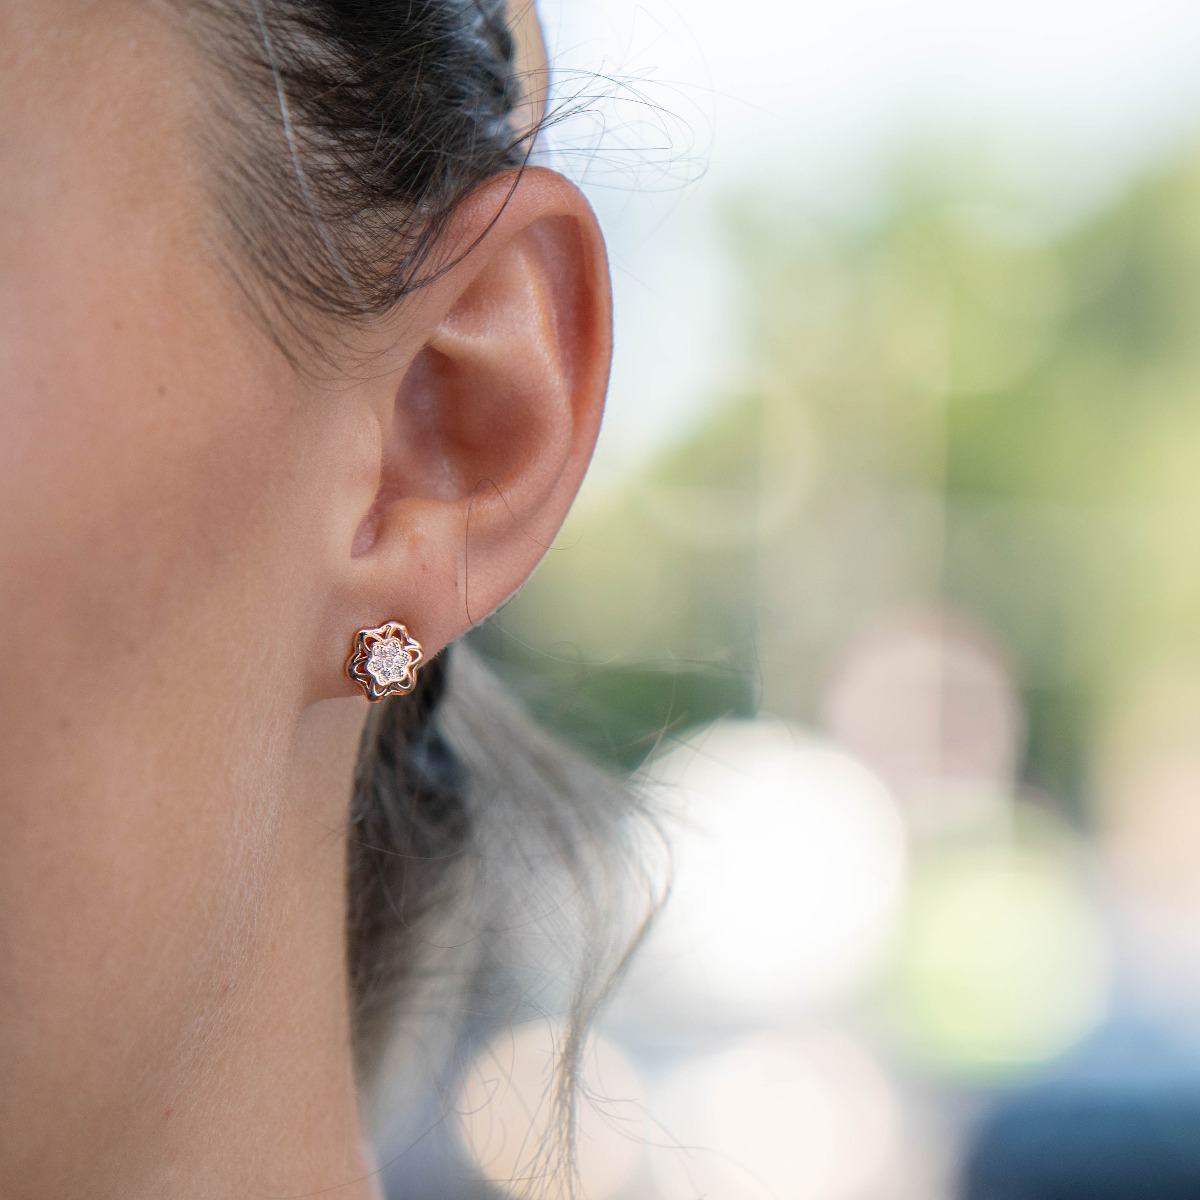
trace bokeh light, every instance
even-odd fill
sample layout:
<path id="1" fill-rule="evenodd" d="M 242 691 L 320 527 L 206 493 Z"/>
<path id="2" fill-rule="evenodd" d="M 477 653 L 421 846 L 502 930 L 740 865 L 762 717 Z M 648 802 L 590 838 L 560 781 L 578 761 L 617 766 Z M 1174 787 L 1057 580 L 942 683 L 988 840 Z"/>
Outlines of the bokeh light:
<path id="1" fill-rule="evenodd" d="M 664 1200 L 849 1200 L 883 1184 L 894 1164 L 897 1148 L 897 1102 L 884 1074 L 866 1050 L 842 1033 L 826 1030 L 801 1033 L 776 1033 L 742 1040 L 720 1053 L 693 1061 L 665 1080 L 655 1098 L 655 1114 L 663 1129 L 652 1153 L 656 1194 Z"/>
<path id="2" fill-rule="evenodd" d="M 719 722 L 660 758 L 651 769 L 655 798 L 675 816 L 674 877 L 670 898 L 623 994 L 625 1006 L 673 1024 L 685 1015 L 702 1022 L 738 1022 L 788 1014 L 807 1006 L 828 1003 L 861 983 L 880 963 L 897 917 L 904 875 L 905 837 L 897 807 L 878 778 L 840 749 L 789 725 L 764 720 Z"/>
<path id="3" fill-rule="evenodd" d="M 1110 959 L 1106 932 L 1066 861 L 1048 850 L 997 846 L 944 851 L 915 874 L 906 938 L 898 969 L 901 1004 L 917 1053 L 933 1063 L 971 1076 L 1006 1073 L 1055 1057 L 1091 1030 L 1103 1017 L 1108 996 Z"/>
<path id="4" fill-rule="evenodd" d="M 941 610 L 914 614 L 898 614 L 853 641 L 834 676 L 826 698 L 826 721 L 832 735 L 880 773 L 900 796 L 915 804 L 945 798 L 955 808 L 972 799 L 1010 793 L 1014 782 L 1022 733 L 1022 714 L 1009 667 L 993 643 L 972 623 Z"/>
<path id="5" fill-rule="evenodd" d="M 467 1155 L 486 1178 L 513 1197 L 566 1195 L 568 1186 L 556 1133 L 561 1131 L 563 1112 L 557 1105 L 560 1062 L 568 1033 L 562 1026 L 549 1021 L 535 1021 L 497 1035 L 476 1057 L 468 1069 L 455 1107 L 461 1144 Z M 594 1200 L 618 1196 L 642 1166 L 646 1133 L 644 1089 L 636 1069 L 614 1044 L 600 1037 L 590 1040 L 582 1057 L 575 1117 L 577 1124 L 577 1170 L 584 1195 Z"/>
<path id="6" fill-rule="evenodd" d="M 1121 703 L 1114 706 L 1098 737 L 1097 809 L 1101 831 L 1101 846 L 1123 885 L 1146 900 L 1200 908 L 1200 728 L 1200 665 L 1177 664 L 1172 669 L 1150 672 L 1127 689 Z"/>
<path id="7" fill-rule="evenodd" d="M 1200 803 L 1200 668 L 1183 660 L 1168 668 L 1144 672 L 1111 710 L 1099 733 L 1096 778 L 1099 853 L 1109 878 L 1108 904 L 1127 972 L 1126 995 L 1160 1015 L 1193 1023 L 1200 1008 Z"/>

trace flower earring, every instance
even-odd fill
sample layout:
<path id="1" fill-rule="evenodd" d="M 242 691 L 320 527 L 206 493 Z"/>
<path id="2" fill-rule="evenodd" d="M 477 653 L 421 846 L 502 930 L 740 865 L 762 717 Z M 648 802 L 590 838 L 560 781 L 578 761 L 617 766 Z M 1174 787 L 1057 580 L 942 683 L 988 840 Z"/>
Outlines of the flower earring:
<path id="1" fill-rule="evenodd" d="M 376 702 L 389 696 L 410 693 L 415 687 L 417 669 L 423 658 L 422 646 L 400 622 L 388 622 L 379 627 L 360 630 L 354 635 L 351 652 L 346 665 L 346 672 L 350 679 L 360 685 L 369 701 Z"/>

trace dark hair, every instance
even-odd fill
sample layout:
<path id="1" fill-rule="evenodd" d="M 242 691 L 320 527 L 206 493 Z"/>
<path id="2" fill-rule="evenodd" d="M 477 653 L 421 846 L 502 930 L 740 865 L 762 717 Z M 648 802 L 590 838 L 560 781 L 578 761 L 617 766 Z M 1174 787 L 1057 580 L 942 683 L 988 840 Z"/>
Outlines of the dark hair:
<path id="1" fill-rule="evenodd" d="M 307 317 L 351 319 L 385 312 L 418 286 L 440 232 L 461 199 L 487 178 L 521 161 L 528 140 L 510 119 L 521 93 L 513 74 L 513 41 L 498 0 L 174 0 L 185 7 L 192 31 L 222 74 L 208 95 L 213 115 L 208 158 L 220 162 L 216 199 L 234 255 L 230 264 L 256 300 L 293 325 Z"/>
<path id="2" fill-rule="evenodd" d="M 433 251 L 456 206 L 484 181 L 525 161 L 531 131 L 516 129 L 512 116 L 523 95 L 513 67 L 514 42 L 499 0 L 172 0 L 187 29 L 217 68 L 215 86 L 205 85 L 212 121 L 202 129 L 229 268 L 281 343 L 304 358 L 338 327 L 391 309 L 437 272 Z M 564 1097 L 583 1027 L 629 942 L 612 910 L 614 856 L 608 853 L 633 802 L 626 789 L 537 730 L 473 655 L 460 645 L 427 665 L 413 694 L 374 705 L 365 728 L 354 782 L 348 843 L 348 949 L 356 1055 L 362 1080 L 369 1081 L 398 1010 L 412 1017 L 433 979 L 449 980 L 464 1007 L 474 1005 L 510 931 L 528 918 L 518 911 L 532 891 L 560 898 L 554 934 L 574 933 L 580 957 L 569 1009 L 574 1018 L 564 1056 Z M 466 929 L 451 963 L 429 932 L 449 922 Z"/>

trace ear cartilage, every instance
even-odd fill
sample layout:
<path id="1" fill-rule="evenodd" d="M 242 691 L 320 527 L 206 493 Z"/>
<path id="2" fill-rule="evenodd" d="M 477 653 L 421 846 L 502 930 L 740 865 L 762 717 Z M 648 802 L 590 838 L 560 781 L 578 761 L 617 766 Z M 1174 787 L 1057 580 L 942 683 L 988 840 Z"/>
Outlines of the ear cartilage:
<path id="1" fill-rule="evenodd" d="M 350 679 L 360 685 L 369 701 L 378 702 L 389 696 L 409 693 L 415 688 L 418 668 L 423 658 L 422 646 L 410 634 L 404 624 L 392 621 L 378 627 L 359 630 L 353 635 L 351 652 L 346 665 L 346 673 Z"/>

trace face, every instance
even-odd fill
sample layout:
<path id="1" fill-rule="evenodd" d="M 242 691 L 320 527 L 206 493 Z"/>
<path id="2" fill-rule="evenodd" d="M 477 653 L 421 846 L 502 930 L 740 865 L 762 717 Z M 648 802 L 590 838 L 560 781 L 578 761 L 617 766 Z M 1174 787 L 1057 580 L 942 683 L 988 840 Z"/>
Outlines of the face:
<path id="1" fill-rule="evenodd" d="M 220 1022 L 221 999 L 244 975 L 239 948 L 247 943 L 272 854 L 278 854 L 287 713 L 298 707 L 294 647 L 308 643 L 327 507 L 318 504 L 339 449 L 329 407 L 309 402 L 283 358 L 245 315 L 212 246 L 205 172 L 190 139 L 203 79 L 196 58 L 140 4 L 0 0 L 0 721 L 0 1123 L 10 1150 L 38 1158 L 39 1098 L 54 1097 L 59 1137 L 77 1121 L 103 1122 L 86 1097 L 104 1090 L 112 1113 L 128 1116 L 118 1089 L 133 1059 L 159 1053 L 182 1072 L 213 1029 L 196 1026 L 196 996 L 212 995 L 204 1020 Z"/>
<path id="2" fill-rule="evenodd" d="M 541 167 L 488 180 L 457 206 L 440 248 L 453 266 L 354 339 L 371 369 L 323 385 L 301 377 L 256 321 L 226 271 L 210 185 L 221 169 L 197 149 L 213 84 L 208 67 L 157 8 L 140 0 L 0 0 L 0 831 L 0 1175 L 6 1195 L 142 1194 L 129 1186 L 98 1190 L 96 1178 L 132 1178 L 143 1155 L 163 1164 L 164 1126 L 223 1119 L 222 1156 L 237 1135 L 250 1163 L 278 1133 L 292 1181 L 325 1177 L 297 1169 L 297 1153 L 325 1153 L 298 1130 L 322 1129 L 332 1145 L 358 1143 L 345 982 L 345 819 L 356 738 L 365 708 L 341 670 L 352 631 L 396 616 L 410 622 L 431 657 L 521 585 L 556 534 L 582 478 L 600 422 L 611 346 L 607 272 L 601 236 L 583 196 Z M 258 1194 L 300 1194 L 282 1176 L 255 1180 Z M 215 1140 L 178 1133 L 174 1145 L 202 1156 Z M 336 1084 L 353 1130 L 330 1128 Z M 237 1118 L 251 1110 L 276 1122 L 268 1137 Z"/>

